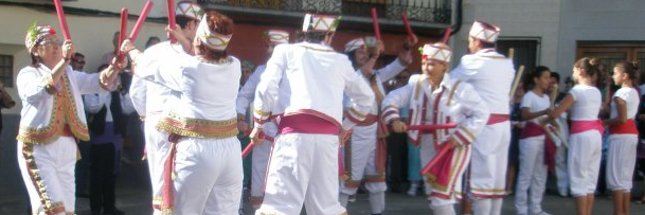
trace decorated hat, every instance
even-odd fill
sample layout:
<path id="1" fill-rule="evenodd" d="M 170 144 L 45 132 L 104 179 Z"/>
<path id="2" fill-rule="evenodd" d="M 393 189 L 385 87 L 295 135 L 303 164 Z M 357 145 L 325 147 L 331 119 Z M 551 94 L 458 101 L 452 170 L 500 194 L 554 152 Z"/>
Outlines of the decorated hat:
<path id="1" fill-rule="evenodd" d="M 344 52 L 347 53 L 354 51 L 364 46 L 369 47 L 377 46 L 376 45 L 376 38 L 374 37 L 359 37 L 361 38 L 357 38 L 350 41 L 345 45 L 345 49 Z"/>
<path id="2" fill-rule="evenodd" d="M 211 31 L 208 25 L 208 20 L 205 13 L 200 22 L 196 31 L 196 37 L 205 45 L 210 48 L 214 50 L 218 50 L 222 51 L 226 49 L 232 37 L 232 34 L 226 35 L 221 34 Z"/>
<path id="3" fill-rule="evenodd" d="M 443 43 L 436 43 L 432 44 L 426 44 L 422 47 L 421 51 L 422 59 L 425 60 L 431 59 L 448 63 L 451 60 L 452 52 L 449 46 Z"/>
<path id="4" fill-rule="evenodd" d="M 307 13 L 304 18 L 303 26 L 302 31 L 305 32 L 335 32 L 339 24 L 342 17 L 340 16 L 324 15 Z"/>
<path id="5" fill-rule="evenodd" d="M 494 25 L 487 23 L 479 21 L 475 21 L 473 24 L 469 33 L 469 35 L 480 40 L 491 43 L 495 43 L 500 33 L 501 29 L 498 27 Z"/>
<path id="6" fill-rule="evenodd" d="M 269 30 L 265 32 L 264 33 L 268 43 L 276 45 L 279 44 L 284 44 L 289 43 L 289 33 L 285 31 L 281 30 Z"/>
<path id="7" fill-rule="evenodd" d="M 182 1 L 178 2 L 175 11 L 176 16 L 185 16 L 194 19 L 199 20 L 201 19 L 204 12 L 201 7 L 197 4 L 193 2 L 189 1 L 185 0 L 187 1 Z"/>
<path id="8" fill-rule="evenodd" d="M 43 40 L 46 36 L 51 35 L 56 35 L 56 31 L 48 25 L 37 25 L 35 21 L 29 28 L 26 35 L 25 40 L 25 45 L 27 49 L 30 53 L 33 52 L 34 47 Z"/>

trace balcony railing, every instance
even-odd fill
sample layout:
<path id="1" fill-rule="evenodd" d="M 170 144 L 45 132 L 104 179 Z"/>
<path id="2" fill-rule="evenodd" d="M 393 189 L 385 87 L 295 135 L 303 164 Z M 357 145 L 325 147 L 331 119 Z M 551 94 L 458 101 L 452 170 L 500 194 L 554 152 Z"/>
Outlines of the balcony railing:
<path id="1" fill-rule="evenodd" d="M 371 17 L 370 11 L 372 7 L 376 7 L 380 18 L 390 20 L 400 20 L 402 11 L 407 11 L 409 19 L 425 23 L 444 24 L 449 24 L 451 19 L 451 12 L 452 0 L 198 0 L 201 4 L 212 5 L 215 9 L 219 6 L 224 6 L 265 10 L 269 10 L 277 13 L 282 12 L 306 12 L 335 14 L 352 17 Z"/>

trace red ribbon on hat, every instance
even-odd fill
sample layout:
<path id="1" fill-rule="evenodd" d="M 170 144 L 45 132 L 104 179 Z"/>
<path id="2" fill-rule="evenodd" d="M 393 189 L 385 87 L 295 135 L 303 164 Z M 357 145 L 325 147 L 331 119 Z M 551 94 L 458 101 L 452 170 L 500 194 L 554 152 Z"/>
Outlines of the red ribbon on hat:
<path id="1" fill-rule="evenodd" d="M 54 0 L 54 4 L 57 12 L 59 23 L 62 30 L 63 35 L 66 41 L 67 40 L 71 40 L 71 38 L 65 16 L 62 5 L 61 0 Z"/>

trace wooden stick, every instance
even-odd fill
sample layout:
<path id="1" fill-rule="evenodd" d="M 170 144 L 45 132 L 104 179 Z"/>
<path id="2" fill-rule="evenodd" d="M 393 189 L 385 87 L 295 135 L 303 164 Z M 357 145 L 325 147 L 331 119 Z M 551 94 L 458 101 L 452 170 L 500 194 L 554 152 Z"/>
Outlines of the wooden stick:
<path id="1" fill-rule="evenodd" d="M 135 42 L 140 30 L 144 23 L 149 13 L 152 8 L 153 4 L 152 0 L 148 0 L 144 6 L 140 15 L 131 32 L 129 38 L 133 44 Z"/>
<path id="2" fill-rule="evenodd" d="M 509 59 L 513 60 L 514 56 L 514 52 L 515 52 L 514 48 L 509 48 L 508 53 L 508 59 Z"/>
<path id="3" fill-rule="evenodd" d="M 454 123 L 450 123 L 446 124 L 440 124 L 422 125 L 418 125 L 408 126 L 407 130 L 413 130 L 428 131 L 432 131 L 441 129 L 445 129 L 456 128 L 456 124 Z"/>
<path id="4" fill-rule="evenodd" d="M 381 36 L 380 31 L 378 17 L 377 11 L 375 7 L 373 7 L 371 8 L 371 12 L 373 23 L 374 33 L 377 40 L 381 40 Z"/>
<path id="5" fill-rule="evenodd" d="M 175 16 L 176 16 L 175 11 L 175 5 L 174 0 L 167 0 L 167 8 L 168 24 L 171 29 L 174 29 L 176 25 L 176 21 Z M 178 42 L 177 41 L 175 37 L 170 34 L 170 39 L 172 43 Z"/>
<path id="6" fill-rule="evenodd" d="M 524 65 L 521 65 L 518 70 L 516 74 L 515 79 L 512 85 L 511 90 L 509 94 L 509 97 L 513 97 L 516 91 L 525 69 Z"/>
<path id="7" fill-rule="evenodd" d="M 121 11 L 120 29 L 119 38 L 117 42 L 117 50 L 118 56 L 117 58 L 119 62 L 125 57 L 124 53 L 120 51 L 122 43 L 126 38 L 127 28 L 128 15 L 128 11 L 127 8 L 122 8 Z"/>
<path id="8" fill-rule="evenodd" d="M 401 15 L 402 17 L 407 34 L 411 37 L 415 34 L 414 33 L 409 22 L 407 15 L 407 11 L 403 11 Z"/>
<path id="9" fill-rule="evenodd" d="M 442 41 L 443 43 L 447 44 L 449 40 L 452 30 L 452 29 L 453 28 L 449 27 L 445 29 L 444 35 Z"/>
<path id="10" fill-rule="evenodd" d="M 61 29 L 63 35 L 65 40 L 71 40 L 71 36 L 69 32 L 69 29 L 67 24 L 65 15 L 63 10 L 63 6 L 62 5 L 61 0 L 54 0 L 54 4 L 56 9 L 59 22 Z"/>

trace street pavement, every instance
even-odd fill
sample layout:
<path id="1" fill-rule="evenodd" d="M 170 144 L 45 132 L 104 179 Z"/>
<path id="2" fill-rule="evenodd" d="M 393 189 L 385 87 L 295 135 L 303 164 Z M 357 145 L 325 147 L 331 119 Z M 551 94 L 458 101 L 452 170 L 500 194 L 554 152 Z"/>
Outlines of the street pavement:
<path id="1" fill-rule="evenodd" d="M 124 164 L 122 173 L 119 175 L 117 187 L 117 207 L 124 211 L 130 215 L 144 215 L 151 214 L 150 204 L 149 187 L 147 184 L 147 179 L 146 166 L 138 162 L 134 164 Z M 414 197 L 408 196 L 403 193 L 395 193 L 389 192 L 386 197 L 387 206 L 386 211 L 382 214 L 431 214 L 426 202 L 425 198 L 419 195 Z M 550 183 L 549 188 L 550 192 L 544 197 L 543 207 L 545 211 L 555 215 L 564 214 L 562 215 L 575 214 L 575 202 L 573 198 L 567 197 L 561 197 L 551 193 L 554 185 Z M 26 214 L 26 194 L 20 192 L 16 192 L 12 194 L 7 194 L 7 192 L 0 192 L 0 215 Z M 355 202 L 350 202 L 348 208 L 349 214 L 370 214 L 367 193 L 358 194 Z M 602 215 L 608 215 L 612 214 L 612 206 L 611 199 L 607 196 L 599 196 L 596 201 L 593 214 Z M 80 215 L 90 215 L 89 202 L 87 198 L 77 198 L 77 213 Z M 513 204 L 513 197 L 512 195 L 505 198 L 503 208 L 503 214 L 515 214 Z M 8 181 L 6 177 L 0 180 L 0 189 L 13 189 L 24 185 L 20 184 L 9 185 L 4 182 L 10 182 L 15 183 L 21 181 L 13 179 Z M 639 215 L 645 215 L 645 205 L 640 205 L 633 203 L 631 208 L 632 214 Z M 643 188 L 643 183 L 639 181 L 635 184 L 634 195 L 640 198 Z M 244 203 L 244 214 L 253 214 L 253 209 L 248 203 Z M 13 186 L 9 188 L 6 186 Z M 248 196 L 248 189 L 246 193 Z"/>

